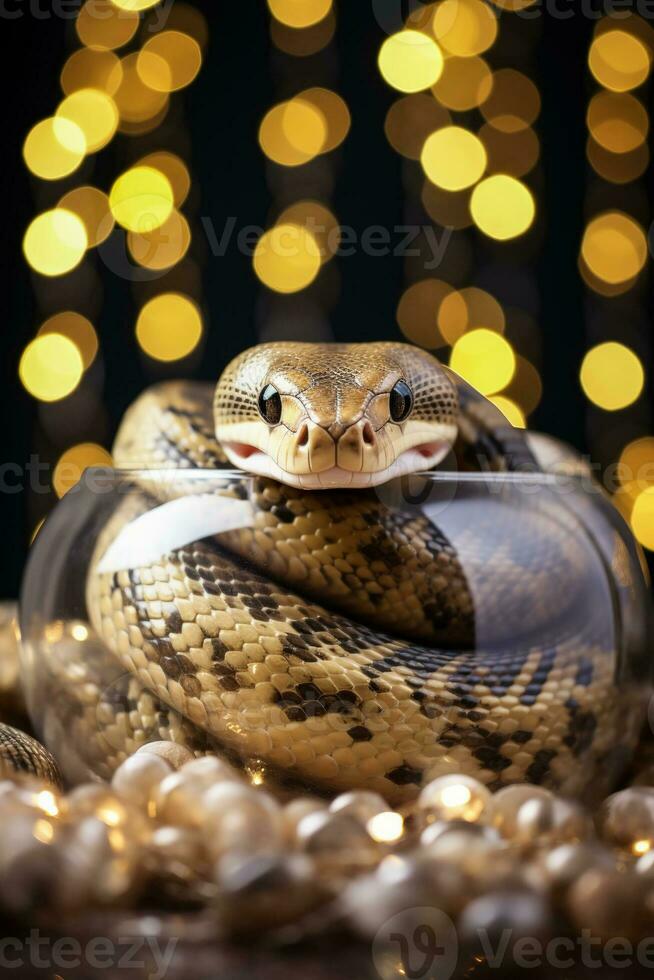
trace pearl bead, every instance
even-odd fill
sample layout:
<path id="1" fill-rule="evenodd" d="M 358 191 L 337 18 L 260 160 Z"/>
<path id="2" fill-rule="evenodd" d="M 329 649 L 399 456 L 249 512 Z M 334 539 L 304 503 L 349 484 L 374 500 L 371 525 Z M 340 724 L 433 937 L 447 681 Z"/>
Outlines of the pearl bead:
<path id="1" fill-rule="evenodd" d="M 359 790 L 341 794 L 333 800 L 329 807 L 330 812 L 352 816 L 365 826 L 370 819 L 381 813 L 389 810 L 388 804 L 381 795 L 373 792 Z"/>
<path id="2" fill-rule="evenodd" d="M 236 769 L 223 760 L 215 756 L 207 755 L 187 761 L 183 767 L 184 774 L 189 777 L 197 776 L 204 781 L 207 786 L 226 780 L 240 781 L 243 777 Z"/>
<path id="3" fill-rule="evenodd" d="M 587 813 L 580 805 L 568 800 L 558 798 L 528 799 L 518 809 L 514 817 L 514 827 L 512 839 L 515 843 L 530 845 L 548 844 L 579 841 L 587 838 L 593 831 L 592 821 Z"/>
<path id="4" fill-rule="evenodd" d="M 154 786 L 151 798 L 151 810 L 162 822 L 180 826 L 193 827 L 202 827 L 204 816 L 203 799 L 206 792 L 211 789 L 223 785 L 232 785 L 228 782 L 220 782 L 224 771 L 219 760 L 213 760 L 211 765 L 193 769 L 189 768 L 203 759 L 185 765 L 182 769 L 165 777 L 158 786 Z"/>
<path id="5" fill-rule="evenodd" d="M 172 772 L 170 764 L 161 756 L 154 754 L 136 754 L 123 762 L 114 773 L 111 784 L 114 791 L 123 799 L 142 809 L 147 809 L 154 789 L 164 778 Z"/>
<path id="6" fill-rule="evenodd" d="M 421 792 L 418 799 L 418 806 L 430 821 L 458 819 L 473 822 L 480 819 L 491 802 L 492 798 L 489 790 L 474 778 L 463 775 L 444 775 L 428 783 Z"/>
<path id="7" fill-rule="evenodd" d="M 167 871 L 182 877 L 191 877 L 200 873 L 203 869 L 204 857 L 202 842 L 198 834 L 186 828 L 167 826 L 163 826 L 155 828 L 150 841 L 150 850 L 155 860 L 155 871 L 159 871 L 161 863 L 165 866 Z"/>
<path id="8" fill-rule="evenodd" d="M 493 795 L 488 811 L 488 817 L 493 826 L 506 838 L 512 838 L 516 831 L 516 818 L 519 810 L 524 803 L 533 800 L 553 800 L 553 794 L 543 787 L 520 784 L 516 784 L 502 788 Z"/>
<path id="9" fill-rule="evenodd" d="M 606 941 L 616 936 L 635 941 L 651 934 L 652 916 L 654 909 L 652 887 L 646 876 L 628 872 L 592 870 L 582 875 L 572 886 L 568 894 L 566 905 L 573 923 L 580 929 L 590 929 L 593 935 Z"/>
<path id="10" fill-rule="evenodd" d="M 3 818 L 0 839 L 0 895 L 3 908 L 7 911 L 20 914 L 33 913 L 34 909 L 44 905 L 56 905 L 53 894 L 60 871 L 57 861 L 57 854 L 53 845 L 57 840 L 57 826 L 42 818 L 35 818 L 33 813 L 17 813 L 7 819 Z"/>
<path id="11" fill-rule="evenodd" d="M 434 838 L 430 833 L 433 827 L 442 825 L 430 825 L 421 835 L 422 859 L 426 858 L 455 863 L 465 870 L 473 872 L 479 868 L 481 862 L 490 859 L 497 860 L 498 852 L 507 846 L 492 829 L 464 823 L 462 828 L 457 821 L 457 826 L 451 829 L 441 830 Z M 482 833 L 475 833 L 478 829 Z"/>
<path id="12" fill-rule="evenodd" d="M 70 817 L 78 821 L 92 816 L 110 828 L 128 829 L 130 837 L 134 842 L 147 838 L 148 825 L 145 816 L 135 807 L 127 801 L 123 800 L 108 787 L 100 784 L 85 784 L 72 791 L 67 798 Z"/>
<path id="13" fill-rule="evenodd" d="M 91 903 L 102 905 L 131 902 L 138 896 L 143 880 L 143 868 L 144 848 L 135 846 L 120 829 L 108 826 L 96 817 L 88 817 L 73 826 L 60 847 L 61 873 L 58 882 L 58 901 L 66 908 L 82 908 Z"/>
<path id="14" fill-rule="evenodd" d="M 601 806 L 597 819 L 598 830 L 603 839 L 609 843 L 626 849 L 636 856 L 641 856 L 654 847 L 654 788 L 638 786 L 623 790 L 607 798 Z"/>
<path id="15" fill-rule="evenodd" d="M 283 819 L 281 807 L 269 794 L 246 785 L 232 782 L 215 785 L 203 795 L 201 819 L 207 848 L 212 857 L 217 857 L 229 851 L 255 854 L 259 852 L 275 850 L 281 846 L 283 835 Z"/>
<path id="16" fill-rule="evenodd" d="M 546 852 L 539 861 L 539 865 L 550 887 L 557 891 L 565 891 L 579 878 L 586 872 L 593 869 L 600 869 L 606 871 L 614 871 L 616 866 L 614 855 L 600 844 L 587 842 L 583 843 L 567 843 L 561 844 Z"/>
<path id="17" fill-rule="evenodd" d="M 459 921 L 460 938 L 475 951 L 479 949 L 481 939 L 496 941 L 504 935 L 508 935 L 511 944 L 523 938 L 546 940 L 551 931 L 551 920 L 549 906 L 543 895 L 526 890 L 498 890 L 474 899 L 464 910 Z M 511 955 L 510 946 L 507 951 L 507 960 Z"/>
<path id="18" fill-rule="evenodd" d="M 332 866 L 341 869 L 348 867 L 356 868 L 372 866 L 378 860 L 380 851 L 358 820 L 348 814 L 315 812 L 303 818 L 297 828 L 297 838 L 300 849 L 320 861 L 326 861 Z"/>
<path id="19" fill-rule="evenodd" d="M 186 747 L 177 743 L 166 741 L 158 741 L 156 742 L 146 743 L 137 750 L 136 755 L 144 754 L 157 756 L 165 760 L 170 765 L 173 770 L 179 770 L 187 763 L 193 761 L 195 757 L 192 751 Z"/>

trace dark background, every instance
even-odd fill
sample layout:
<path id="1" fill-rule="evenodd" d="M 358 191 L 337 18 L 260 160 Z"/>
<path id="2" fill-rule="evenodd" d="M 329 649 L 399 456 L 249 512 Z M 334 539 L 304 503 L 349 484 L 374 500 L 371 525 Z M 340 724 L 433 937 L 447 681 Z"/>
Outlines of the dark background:
<path id="1" fill-rule="evenodd" d="M 373 223 L 391 227 L 406 220 L 401 159 L 385 141 L 384 116 L 395 95 L 380 78 L 375 61 L 383 34 L 368 0 L 341 0 L 335 48 L 328 56 L 282 64 L 270 45 L 268 15 L 263 0 L 215 1 L 195 4 L 205 11 L 212 35 L 200 78 L 178 99 L 189 131 L 189 158 L 196 181 L 195 214 L 209 216 L 219 230 L 227 216 L 236 215 L 239 225 L 268 225 L 271 203 L 264 158 L 255 140 L 259 124 L 269 105 L 306 84 L 330 84 L 344 97 L 352 113 L 353 127 L 335 162 L 334 211 L 342 223 L 361 229 Z M 560 20 L 544 16 L 523 30 L 538 33 L 532 64 L 544 105 L 537 127 L 542 141 L 541 167 L 535 182 L 541 214 L 532 263 L 538 282 L 544 398 L 531 423 L 585 449 L 586 407 L 578 382 L 579 364 L 587 343 L 584 325 L 584 293 L 576 263 L 582 225 L 586 180 L 584 119 L 588 96 L 586 58 L 594 21 L 580 15 Z M 60 95 L 57 78 L 74 42 L 74 22 L 54 17 L 46 0 L 32 0 L 40 16 L 14 0 L 23 17 L 0 20 L 2 141 L 2 335 L 2 459 L 23 465 L 36 450 L 53 463 L 63 447 L 55 451 L 40 435 L 39 407 L 21 387 L 16 373 L 20 354 L 40 323 L 32 281 L 20 251 L 23 231 L 41 205 L 37 187 L 21 159 L 21 146 L 28 131 L 37 120 L 53 113 Z M 201 359 L 188 366 L 195 376 L 214 380 L 228 359 L 257 340 L 262 291 L 252 271 L 251 259 L 233 247 L 222 259 L 204 255 L 203 305 L 209 329 Z M 400 338 L 394 312 L 405 282 L 405 265 L 400 257 L 369 257 L 360 252 L 339 262 L 340 292 L 328 315 L 335 339 L 352 340 Z M 125 407 L 155 377 L 138 353 L 133 334 L 135 307 L 130 284 L 105 274 L 102 313 L 95 321 L 101 341 L 104 411 L 100 441 L 107 445 Z M 0 494 L 3 524 L 0 596 L 16 596 L 31 531 L 53 502 L 47 494 L 36 500 L 26 493 Z M 492 66 L 513 65 L 514 54 L 492 51 Z M 103 186 L 100 168 L 90 177 Z"/>

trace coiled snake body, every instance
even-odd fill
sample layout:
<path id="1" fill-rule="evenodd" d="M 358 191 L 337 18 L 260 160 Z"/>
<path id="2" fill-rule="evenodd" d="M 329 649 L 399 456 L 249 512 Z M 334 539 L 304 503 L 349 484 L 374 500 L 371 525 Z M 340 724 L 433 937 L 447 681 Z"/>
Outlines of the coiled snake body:
<path id="1" fill-rule="evenodd" d="M 381 791 L 392 804 L 414 795 L 427 778 L 442 772 L 469 772 L 492 786 L 527 780 L 582 794 L 592 782 L 600 792 L 626 764 L 637 737 L 643 709 L 632 685 L 618 678 L 614 616 L 644 617 L 644 601 L 626 542 L 593 495 L 574 488 L 563 503 L 546 490 L 521 502 L 514 492 L 416 502 L 387 482 L 425 469 L 531 473 L 532 490 L 544 468 L 581 470 L 570 452 L 554 450 L 511 427 L 491 404 L 426 353 L 402 344 L 340 345 L 272 344 L 254 348 L 228 366 L 217 386 L 168 382 L 145 393 L 127 413 L 113 449 L 116 466 L 136 471 L 173 469 L 171 480 L 132 476 L 141 489 L 112 515 L 94 550 L 85 590 L 91 632 L 83 657 L 72 642 L 47 647 L 51 719 L 40 727 L 49 747 L 105 776 L 142 742 L 163 737 L 184 742 L 198 752 L 215 751 L 326 793 L 359 786 Z M 113 541 L 130 535 L 137 519 L 158 507 L 174 523 L 196 513 L 208 496 L 186 486 L 181 469 L 214 470 L 222 507 L 246 508 L 248 516 L 160 554 L 124 565 L 106 564 Z M 255 475 L 219 483 L 226 463 Z"/>

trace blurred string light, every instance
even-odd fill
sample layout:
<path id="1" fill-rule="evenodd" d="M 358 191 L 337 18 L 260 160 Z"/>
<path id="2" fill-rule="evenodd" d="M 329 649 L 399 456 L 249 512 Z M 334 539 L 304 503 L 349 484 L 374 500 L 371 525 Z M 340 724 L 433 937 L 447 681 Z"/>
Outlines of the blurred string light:
<path id="1" fill-rule="evenodd" d="M 640 353 L 632 348 L 638 340 L 637 327 L 640 322 L 644 341 L 647 321 L 641 298 L 648 251 L 645 223 L 650 219 L 628 186 L 645 174 L 649 161 L 648 137 L 650 126 L 645 87 L 650 78 L 654 45 L 654 31 L 644 19 L 631 11 L 605 17 L 597 23 L 589 49 L 588 67 L 596 87 L 590 96 L 586 118 L 588 132 L 587 155 L 591 176 L 588 199 L 589 211 L 580 244 L 579 271 L 588 290 L 587 310 L 591 343 L 580 365 L 579 382 L 588 402 L 590 447 L 605 466 L 616 458 L 606 458 L 606 443 L 614 447 L 616 440 L 607 440 L 607 423 L 600 413 L 619 413 L 621 432 L 632 433 L 653 422 L 642 413 L 642 396 L 647 380 Z M 653 436 L 643 435 L 624 444 L 619 456 L 617 471 L 620 485 L 615 498 L 643 546 L 654 550 Z"/>
<path id="2" fill-rule="evenodd" d="M 481 267 L 506 244 L 527 235 L 537 219 L 537 200 L 528 183 L 540 157 L 540 141 L 534 129 L 542 105 L 537 86 L 523 71 L 494 64 L 494 46 L 501 30 L 521 31 L 520 21 L 500 20 L 496 10 L 519 10 L 533 2 L 497 2 L 494 6 L 479 0 L 444 0 L 415 7 L 405 19 L 404 28 L 383 42 L 378 59 L 380 74 L 399 95 L 387 111 L 385 135 L 395 150 L 405 158 L 406 186 L 416 187 L 416 171 L 422 174 L 420 204 L 432 222 L 452 231 L 442 265 L 444 275 L 424 275 L 408 285 L 397 306 L 397 321 L 405 337 L 415 343 L 440 352 L 461 375 L 491 398 L 512 425 L 523 426 L 541 400 L 542 384 L 538 370 L 518 347 L 525 338 L 513 329 L 517 311 L 507 311 L 489 289 L 461 285 L 466 273 L 458 271 L 453 257 L 468 228 L 475 228 L 474 246 L 482 252 Z M 411 280 L 417 278 L 408 265 Z"/>
<path id="3" fill-rule="evenodd" d="M 266 322 L 262 333 L 268 337 L 284 323 L 283 331 L 293 330 L 292 322 L 287 315 L 277 314 L 284 296 L 307 290 L 319 277 L 322 269 L 338 250 L 341 234 L 338 220 L 325 197 L 324 188 L 330 184 L 331 162 L 329 155 L 338 149 L 347 137 L 351 126 L 350 112 L 344 100 L 331 88 L 318 84 L 299 91 L 268 109 L 261 121 L 258 135 L 260 148 L 268 161 L 271 189 L 281 198 L 274 208 L 275 220 L 258 241 L 253 256 L 254 273 L 269 292 L 265 294 Z M 332 0 L 267 0 L 271 18 L 271 37 L 275 46 L 286 56 L 303 57 L 324 49 L 333 40 L 336 18 Z M 292 168 L 300 171 L 299 185 L 311 191 L 296 199 L 284 179 L 284 173 Z M 320 311 L 314 311 L 314 319 L 304 317 L 304 335 L 310 334 L 312 326 L 322 321 Z M 290 70 L 292 63 L 283 58 L 280 62 L 281 70 Z"/>
<path id="4" fill-rule="evenodd" d="M 134 282 L 139 312 L 135 319 L 135 340 L 150 365 L 172 362 L 188 356 L 201 342 L 205 326 L 199 305 L 180 286 L 199 292 L 193 272 L 196 267 L 188 256 L 192 243 L 191 223 L 181 209 L 189 202 L 191 176 L 187 163 L 163 141 L 158 147 L 152 138 L 147 149 L 126 151 L 125 141 L 154 131 L 165 120 L 173 98 L 198 77 L 208 39 L 208 24 L 200 11 L 179 0 L 161 17 L 156 10 L 162 0 L 85 0 L 76 19 L 77 48 L 68 57 L 60 73 L 61 97 L 50 118 L 38 122 L 27 136 L 23 149 L 25 164 L 36 179 L 52 182 L 69 179 L 60 192 L 47 200 L 59 202 L 36 216 L 24 233 L 23 253 L 35 276 L 35 286 L 43 296 L 42 277 L 66 277 L 70 272 L 92 283 L 88 261 L 77 271 L 89 251 L 115 236 L 123 236 L 131 262 L 154 275 Z M 90 317 L 75 310 L 74 295 L 86 306 L 89 298 L 76 288 L 71 276 L 69 289 L 60 289 L 61 311 L 46 303 L 53 314 L 38 324 L 36 335 L 24 348 L 17 368 L 22 384 L 33 397 L 46 404 L 75 397 L 69 408 L 93 394 L 88 385 L 78 392 L 86 371 L 93 370 L 93 385 L 101 378 L 100 340 Z M 98 443 L 78 441 L 88 427 L 88 413 L 62 410 L 40 417 L 47 437 L 56 445 L 65 439 L 76 444 L 62 453 L 52 480 L 58 496 L 68 491 L 88 465 L 110 465 L 110 456 Z M 96 154 L 105 152 L 116 147 L 112 160 L 114 177 L 106 184 L 92 177 Z M 76 185 L 70 180 L 84 163 L 85 179 Z M 58 427 L 48 424 L 53 417 L 60 420 Z M 184 127 L 178 122 L 175 135 Z"/>

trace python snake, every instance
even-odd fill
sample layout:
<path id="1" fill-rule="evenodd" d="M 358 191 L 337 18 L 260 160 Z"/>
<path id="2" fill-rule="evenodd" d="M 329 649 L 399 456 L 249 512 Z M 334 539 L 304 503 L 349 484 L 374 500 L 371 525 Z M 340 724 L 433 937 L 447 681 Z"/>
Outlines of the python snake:
<path id="1" fill-rule="evenodd" d="M 492 787 L 527 780 L 577 795 L 608 789 L 628 763 L 642 723 L 644 686 L 629 665 L 642 654 L 648 595 L 636 547 L 605 498 L 571 481 L 566 497 L 555 495 L 556 472 L 584 473 L 571 451 L 512 428 L 493 405 L 428 353 L 401 343 L 343 345 L 279 343 L 252 348 L 229 365 L 216 385 L 167 381 L 144 393 L 127 412 L 114 445 L 114 460 L 133 489 L 108 515 L 89 561 L 85 592 L 87 632 L 81 644 L 62 623 L 48 626 L 36 656 L 40 690 L 37 729 L 72 780 L 88 773 L 107 778 L 119 762 L 146 741 L 167 738 L 268 771 L 270 777 L 329 793 L 355 787 L 378 790 L 393 804 L 412 798 L 427 779 L 444 772 L 468 772 Z M 187 541 L 182 532 L 216 504 L 235 518 Z M 458 472 L 460 487 L 416 477 L 425 494 L 406 491 L 408 475 L 431 469 Z M 474 473 L 500 476 L 496 490 L 479 495 Z M 183 471 L 211 470 L 204 490 Z M 141 558 L 133 547 L 137 525 L 146 544 Z"/>

